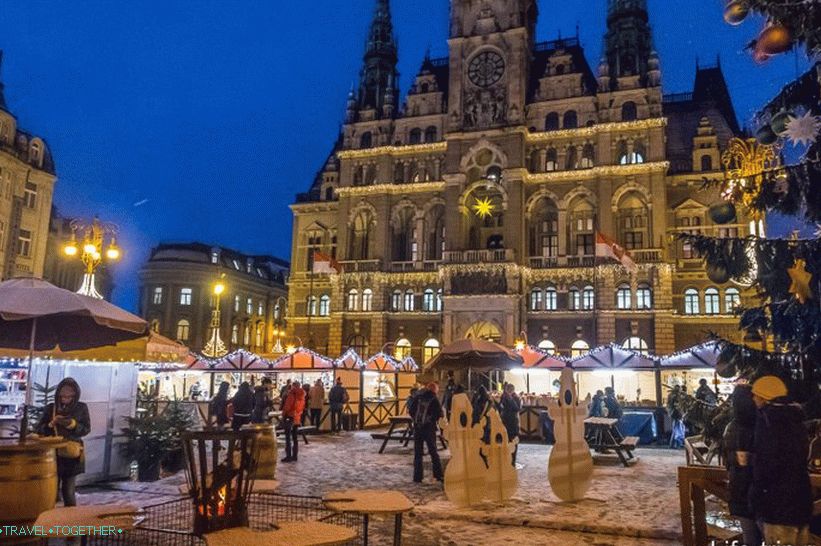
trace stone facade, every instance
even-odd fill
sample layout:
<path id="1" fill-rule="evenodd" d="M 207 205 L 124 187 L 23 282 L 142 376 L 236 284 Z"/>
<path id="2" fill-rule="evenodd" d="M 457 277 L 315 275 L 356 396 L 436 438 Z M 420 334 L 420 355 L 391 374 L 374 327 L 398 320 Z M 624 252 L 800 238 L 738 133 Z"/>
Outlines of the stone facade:
<path id="1" fill-rule="evenodd" d="M 360 87 L 351 92 L 340 137 L 308 192 L 296 197 L 289 298 L 290 329 L 318 349 L 336 355 L 349 346 L 368 354 L 388 346 L 424 362 L 439 345 L 464 337 L 487 337 L 511 346 L 523 331 L 530 342 L 567 354 L 613 341 L 657 353 L 671 352 L 702 340 L 707 328 L 732 336 L 737 320 L 730 314 L 739 290 L 734 284 L 716 285 L 707 279 L 702 262 L 673 237 L 678 230 L 747 234 L 747 223 L 713 226 L 707 210 L 718 194 L 700 190 L 704 179 L 720 179 L 720 152 L 739 131 L 720 66 L 698 67 L 693 92 L 665 97 L 644 0 L 609 0 L 604 55 L 594 74 L 576 37 L 536 43 L 536 0 L 452 0 L 448 58 L 424 60 L 402 108 L 396 108 L 396 48 L 387 0 L 379 0 L 369 32 Z M 594 256 L 598 232 L 627 248 L 638 266 L 635 274 Z M 314 251 L 333 257 L 339 264 L 338 274 L 311 274 Z"/>
<path id="2" fill-rule="evenodd" d="M 140 271 L 140 289 L 139 312 L 158 333 L 181 342 L 195 351 L 202 351 L 213 334 L 211 326 L 212 312 L 215 306 L 213 287 L 220 278 L 226 289 L 220 297 L 220 337 L 227 351 L 242 348 L 264 354 L 272 353 L 278 337 L 275 332 L 285 329 L 288 305 L 286 283 L 289 263 L 271 256 L 248 256 L 226 248 L 196 243 L 181 244 L 161 244 L 153 249 L 149 259 Z M 284 336 L 280 341 L 283 346 L 289 342 Z"/>
<path id="3" fill-rule="evenodd" d="M 54 164 L 48 147 L 42 138 L 32 135 L 19 128 L 16 118 L 8 109 L 3 92 L 3 86 L 0 82 L 0 281 L 19 276 L 43 277 L 53 195 L 56 178 Z M 2 51 L 0 51 L 0 65 L 2 62 Z"/>

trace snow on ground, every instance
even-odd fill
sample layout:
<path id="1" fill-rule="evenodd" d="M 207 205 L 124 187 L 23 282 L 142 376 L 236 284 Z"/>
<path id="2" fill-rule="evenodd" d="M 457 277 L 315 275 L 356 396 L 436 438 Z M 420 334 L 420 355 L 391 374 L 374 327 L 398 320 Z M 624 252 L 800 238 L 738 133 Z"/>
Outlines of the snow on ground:
<path id="1" fill-rule="evenodd" d="M 418 506 L 404 520 L 403 543 L 413 545 L 468 545 L 497 544 L 503 540 L 522 540 L 529 544 L 641 546 L 679 544 L 681 535 L 675 467 L 684 463 L 683 452 L 658 449 L 637 449 L 639 461 L 627 469 L 608 456 L 594 467 L 593 482 L 586 499 L 577 503 L 563 503 L 552 494 L 547 478 L 547 463 L 550 446 L 539 444 L 520 445 L 518 459 L 525 467 L 520 471 L 518 491 L 507 504 L 487 503 L 469 508 L 456 508 L 448 502 L 439 483 L 433 482 L 417 485 L 412 482 L 412 444 L 405 448 L 394 442 L 381 454 L 377 453 L 380 443 L 371 439 L 369 431 L 309 437 L 310 445 L 301 445 L 298 463 L 278 464 L 277 479 L 281 482 L 280 493 L 318 496 L 335 489 L 362 488 L 396 489 L 408 495 Z M 185 479 L 181 473 L 151 484 L 120 482 L 80 489 L 78 501 L 82 504 L 117 502 L 130 502 L 144 506 L 179 497 L 178 487 Z M 374 543 L 390 543 L 393 519 L 373 519 L 371 535 Z M 426 456 L 426 478 L 430 478 L 430 465 Z M 446 463 L 448 453 L 440 451 Z"/>

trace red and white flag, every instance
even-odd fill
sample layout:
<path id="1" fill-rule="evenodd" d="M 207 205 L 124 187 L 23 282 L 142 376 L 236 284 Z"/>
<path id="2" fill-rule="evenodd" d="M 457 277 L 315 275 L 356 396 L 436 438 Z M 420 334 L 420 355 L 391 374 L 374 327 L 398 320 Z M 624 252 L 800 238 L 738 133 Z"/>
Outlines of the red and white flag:
<path id="1" fill-rule="evenodd" d="M 312 269 L 312 273 L 317 274 L 338 274 L 341 270 L 341 269 L 337 261 L 332 257 L 318 251 L 314 251 Z"/>
<path id="2" fill-rule="evenodd" d="M 623 267 L 632 273 L 637 272 L 637 267 L 627 250 L 611 239 L 599 232 L 596 233 L 595 257 L 610 258 L 620 262 Z"/>

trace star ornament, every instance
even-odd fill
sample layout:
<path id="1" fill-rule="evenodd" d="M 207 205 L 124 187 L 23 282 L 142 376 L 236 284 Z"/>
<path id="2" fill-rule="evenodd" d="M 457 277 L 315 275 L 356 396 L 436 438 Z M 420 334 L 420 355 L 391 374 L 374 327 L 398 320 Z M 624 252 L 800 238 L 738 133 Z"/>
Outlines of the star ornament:
<path id="1" fill-rule="evenodd" d="M 472 207 L 478 217 L 482 218 L 486 218 L 492 214 L 495 207 L 489 197 L 485 197 L 484 199 L 475 198 L 475 203 Z"/>
<path id="2" fill-rule="evenodd" d="M 812 292 L 810 286 L 812 275 L 805 270 L 806 262 L 802 259 L 797 259 L 792 268 L 788 268 L 787 272 L 791 280 L 791 284 L 789 288 L 789 293 L 793 294 L 801 304 L 805 304 L 807 300 L 812 299 Z"/>
<path id="3" fill-rule="evenodd" d="M 795 145 L 810 144 L 816 141 L 818 134 L 821 129 L 821 118 L 812 115 L 811 112 L 807 112 L 802 115 L 794 117 L 790 116 L 789 121 L 787 122 L 785 134 L 788 139 Z"/>

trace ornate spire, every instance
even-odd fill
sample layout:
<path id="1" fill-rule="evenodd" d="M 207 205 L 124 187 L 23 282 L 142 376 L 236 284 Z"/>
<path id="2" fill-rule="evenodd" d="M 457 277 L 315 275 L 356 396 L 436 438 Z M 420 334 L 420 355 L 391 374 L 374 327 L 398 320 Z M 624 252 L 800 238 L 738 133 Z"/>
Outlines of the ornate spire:
<path id="1" fill-rule="evenodd" d="M 605 36 L 605 55 L 609 69 L 610 87 L 615 89 L 618 85 L 618 78 L 634 76 L 639 76 L 641 85 L 647 85 L 648 66 L 653 49 L 652 34 L 649 22 L 646 0 L 608 0 L 607 29 Z"/>
<path id="2" fill-rule="evenodd" d="M 398 103 L 398 91 L 395 83 L 398 79 L 398 73 L 396 69 L 398 59 L 397 42 L 394 34 L 389 4 L 389 0 L 377 0 L 367 39 L 360 80 L 358 103 L 360 109 L 375 109 L 381 115 L 385 102 L 386 94 L 389 89 L 394 93 L 393 104 Z"/>

